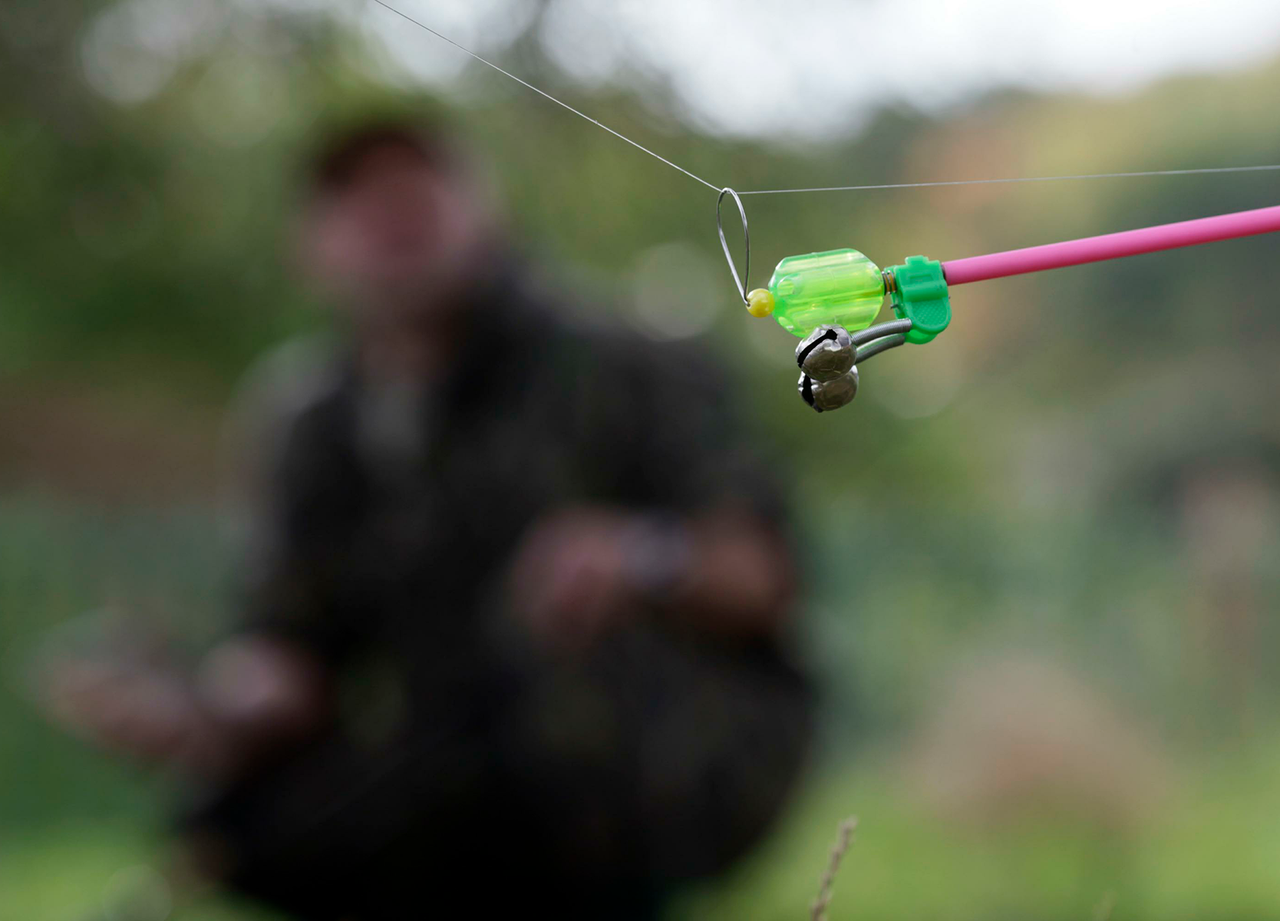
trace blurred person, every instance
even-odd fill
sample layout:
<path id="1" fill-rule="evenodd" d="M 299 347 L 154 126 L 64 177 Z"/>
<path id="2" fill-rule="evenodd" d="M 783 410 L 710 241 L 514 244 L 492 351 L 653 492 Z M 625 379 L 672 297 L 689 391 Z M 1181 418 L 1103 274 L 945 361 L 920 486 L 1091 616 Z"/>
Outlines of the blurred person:
<path id="1" fill-rule="evenodd" d="M 780 498 L 757 455 L 735 426 L 724 383 L 696 349 L 656 344 L 565 318 L 560 297 L 541 286 L 513 247 L 493 198 L 460 149 L 441 128 L 389 119 L 336 134 L 316 156 L 297 232 L 301 267 L 342 307 L 332 342 L 289 345 L 252 375 L 241 423 L 249 525 L 244 622 L 206 657 L 195 674 L 68 659 L 47 678 L 48 705 L 63 722 L 104 746 L 183 770 L 200 793 L 180 823 L 184 851 L 202 874 L 301 919 L 401 919 L 461 908 L 474 915 L 543 908 L 565 918 L 652 917 L 674 883 L 723 870 L 762 834 L 798 772 L 811 731 L 810 689 L 784 651 L 795 581 Z"/>

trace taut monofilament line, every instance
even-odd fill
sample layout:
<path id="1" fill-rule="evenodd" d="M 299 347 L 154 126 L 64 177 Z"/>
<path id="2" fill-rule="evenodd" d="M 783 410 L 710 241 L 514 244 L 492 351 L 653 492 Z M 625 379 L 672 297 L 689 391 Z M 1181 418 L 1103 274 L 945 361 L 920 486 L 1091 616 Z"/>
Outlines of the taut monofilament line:
<path id="1" fill-rule="evenodd" d="M 929 343 L 951 322 L 950 286 L 1280 231 L 1280 205 L 943 262 L 916 255 L 882 271 L 858 250 L 848 248 L 788 257 L 779 262 L 767 287 L 749 290 L 750 242 L 747 215 L 741 196 L 860 191 L 996 184 L 1062 182 L 1280 171 L 1280 164 L 1186 168 L 1142 171 L 748 190 L 740 192 L 716 185 L 495 64 L 383 0 L 373 2 L 458 49 L 465 54 L 718 193 L 716 216 L 719 239 L 738 295 L 754 317 L 773 316 L 786 330 L 803 339 L 795 352 L 801 372 L 798 387 L 803 400 L 820 413 L 848 404 L 858 390 L 858 363 L 899 345 Z M 739 210 L 744 238 L 744 271 L 740 277 L 724 233 L 721 214 L 724 197 L 730 196 Z M 887 296 L 897 320 L 872 326 Z"/>

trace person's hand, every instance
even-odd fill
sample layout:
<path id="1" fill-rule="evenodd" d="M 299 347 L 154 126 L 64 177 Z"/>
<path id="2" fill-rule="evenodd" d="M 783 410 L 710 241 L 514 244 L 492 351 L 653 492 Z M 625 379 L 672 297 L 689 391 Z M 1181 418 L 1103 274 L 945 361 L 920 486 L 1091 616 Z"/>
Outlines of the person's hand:
<path id="1" fill-rule="evenodd" d="M 222 761 L 214 727 L 198 705 L 192 690 L 175 676 L 151 667 L 81 657 L 49 662 L 39 682 L 40 705 L 51 718 L 77 736 L 103 748 L 150 764 L 177 763 L 206 772 L 218 770 Z"/>
<path id="2" fill-rule="evenodd" d="M 225 776 L 244 767 L 262 754 L 311 732 L 323 716 L 323 687 L 318 668 L 307 656 L 280 643 L 256 637 L 231 638 L 211 652 L 193 681 L 175 671 L 148 663 L 82 654 L 53 658 L 44 664 L 37 682 L 39 705 L 53 720 L 92 744 L 148 764 L 168 764 L 205 777 Z"/>
<path id="3" fill-rule="evenodd" d="M 559 647 L 576 648 L 586 645 L 603 632 L 628 618 L 637 601 L 628 568 L 630 518 L 620 513 L 589 509 L 560 511 L 532 527 L 515 554 L 510 573 L 509 585 L 512 610 L 538 639 Z"/>
<path id="4" fill-rule="evenodd" d="M 514 556 L 509 582 L 512 609 L 537 638 L 562 647 L 577 648 L 632 617 L 643 605 L 656 606 L 664 616 L 695 630 L 726 637 L 774 636 L 785 618 L 794 583 L 788 550 L 774 530 L 754 516 L 730 509 L 713 510 L 685 521 L 654 514 L 626 514 L 608 509 L 579 509 L 557 512 L 530 529 Z"/>

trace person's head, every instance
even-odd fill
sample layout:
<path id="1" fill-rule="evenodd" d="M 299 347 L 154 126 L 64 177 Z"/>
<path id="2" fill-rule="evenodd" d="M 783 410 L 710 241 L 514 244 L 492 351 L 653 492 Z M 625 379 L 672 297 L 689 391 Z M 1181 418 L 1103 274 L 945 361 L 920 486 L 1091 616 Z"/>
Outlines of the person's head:
<path id="1" fill-rule="evenodd" d="M 364 322 L 401 322 L 448 309 L 461 302 L 462 287 L 479 272 L 497 234 L 497 218 L 491 196 L 455 142 L 441 129 L 404 120 L 371 121 L 330 137 L 315 158 L 311 168 L 308 200 L 301 221 L 300 248 L 304 270 Z"/>

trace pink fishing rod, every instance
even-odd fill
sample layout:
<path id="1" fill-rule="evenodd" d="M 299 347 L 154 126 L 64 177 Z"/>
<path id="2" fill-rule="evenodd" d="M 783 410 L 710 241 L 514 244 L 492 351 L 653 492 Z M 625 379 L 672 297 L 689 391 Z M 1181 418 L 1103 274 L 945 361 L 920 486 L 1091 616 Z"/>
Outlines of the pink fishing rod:
<path id="1" fill-rule="evenodd" d="M 1046 270 L 1273 232 L 1280 232 L 1280 205 L 1263 208 L 1056 243 L 942 262 L 947 284 L 956 285 Z"/>

